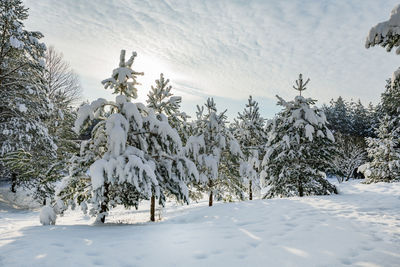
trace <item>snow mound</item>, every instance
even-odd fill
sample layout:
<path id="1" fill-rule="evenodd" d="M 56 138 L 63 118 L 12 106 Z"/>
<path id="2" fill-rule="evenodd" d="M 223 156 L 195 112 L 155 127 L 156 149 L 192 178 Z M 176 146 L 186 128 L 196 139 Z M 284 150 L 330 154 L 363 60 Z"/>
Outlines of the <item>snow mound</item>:
<path id="1" fill-rule="evenodd" d="M 55 225 L 56 221 L 56 214 L 51 206 L 45 205 L 47 206 L 43 206 L 40 212 L 40 223 L 43 225 Z"/>

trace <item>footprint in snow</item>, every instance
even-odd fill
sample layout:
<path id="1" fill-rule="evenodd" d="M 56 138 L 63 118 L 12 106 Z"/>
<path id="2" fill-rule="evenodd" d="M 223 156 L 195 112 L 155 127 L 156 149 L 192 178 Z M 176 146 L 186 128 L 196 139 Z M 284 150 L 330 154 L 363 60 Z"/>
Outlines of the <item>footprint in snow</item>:
<path id="1" fill-rule="evenodd" d="M 237 254 L 236 257 L 240 259 L 243 259 L 247 257 L 247 255 L 243 254 Z"/>
<path id="2" fill-rule="evenodd" d="M 251 222 L 239 222 L 235 224 L 238 226 L 245 226 L 251 224 Z"/>
<path id="3" fill-rule="evenodd" d="M 353 263 L 348 259 L 341 259 L 341 263 L 345 265 L 350 265 Z"/>
<path id="4" fill-rule="evenodd" d="M 93 260 L 93 265 L 100 266 L 104 265 L 103 262 L 102 262 L 99 260 L 95 260 L 94 262 Z"/>
<path id="5" fill-rule="evenodd" d="M 365 251 L 369 251 L 373 250 L 373 248 L 368 246 L 362 246 L 361 249 Z"/>
<path id="6" fill-rule="evenodd" d="M 233 235 L 229 234 L 226 235 L 222 237 L 225 239 L 232 239 L 233 237 Z"/>
<path id="7" fill-rule="evenodd" d="M 193 254 L 193 256 L 194 258 L 199 259 L 205 259 L 209 256 L 205 253 L 200 251 L 196 252 Z"/>
<path id="8" fill-rule="evenodd" d="M 297 227 L 297 224 L 289 223 L 285 223 L 285 225 L 291 228 Z"/>
<path id="9" fill-rule="evenodd" d="M 260 242 L 252 241 L 250 242 L 247 243 L 252 247 L 255 248 L 259 246 Z"/>
<path id="10" fill-rule="evenodd" d="M 87 252 L 86 255 L 89 256 L 97 256 L 100 255 L 96 252 Z"/>
<path id="11" fill-rule="evenodd" d="M 222 250 L 215 250 L 211 252 L 211 253 L 215 255 L 223 253 L 222 252 Z"/>

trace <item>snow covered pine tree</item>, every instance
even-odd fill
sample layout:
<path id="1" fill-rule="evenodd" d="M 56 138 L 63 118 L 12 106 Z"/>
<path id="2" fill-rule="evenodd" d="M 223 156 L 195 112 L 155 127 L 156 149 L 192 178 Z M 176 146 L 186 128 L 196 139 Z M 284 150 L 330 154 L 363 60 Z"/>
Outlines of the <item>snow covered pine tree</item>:
<path id="1" fill-rule="evenodd" d="M 53 191 L 50 185 L 52 181 L 51 173 L 57 147 L 48 131 L 45 122 L 52 112 L 52 104 L 46 96 L 46 90 L 43 80 L 45 63 L 43 58 L 46 46 L 38 40 L 44 36 L 39 32 L 26 31 L 22 22 L 28 17 L 28 13 L 21 0 L 8 0 L 0 2 L 0 41 L 1 45 L 0 60 L 0 168 L 12 174 L 13 190 L 17 184 L 28 187 L 34 190 L 36 197 L 42 200 Z"/>
<path id="2" fill-rule="evenodd" d="M 187 153 L 195 160 L 200 174 L 200 182 L 197 186 L 201 192 L 209 192 L 209 206 L 213 206 L 213 197 L 230 199 L 234 195 L 242 199 L 244 195 L 242 185 L 242 181 L 239 174 L 239 159 L 243 156 L 238 142 L 226 126 L 226 118 L 225 111 L 218 115 L 214 99 L 208 98 L 204 107 L 197 106 L 197 118 L 193 126 L 193 136 L 189 137 L 186 146 Z M 206 112 L 203 111 L 205 106 Z"/>
<path id="3" fill-rule="evenodd" d="M 383 116 L 379 124 L 379 128 L 376 130 L 377 138 L 367 138 L 368 148 L 368 156 L 373 160 L 359 167 L 359 171 L 365 174 L 367 183 L 376 182 L 388 182 L 400 180 L 400 111 L 399 107 L 400 103 L 400 68 L 393 73 L 392 79 L 388 81 L 385 92 L 381 96 L 382 102 L 380 110 Z M 389 20 L 384 22 L 379 23 L 370 29 L 366 42 L 366 48 L 377 45 L 384 46 L 389 53 L 396 46 L 396 54 L 400 54 L 400 4 L 392 9 Z"/>
<path id="4" fill-rule="evenodd" d="M 240 165 L 240 175 L 245 179 L 249 189 L 249 200 L 253 200 L 253 192 L 260 190 L 261 156 L 262 158 L 263 147 L 266 141 L 264 128 L 265 120 L 260 116 L 258 103 L 249 96 L 248 102 L 242 113 L 238 113 L 238 117 L 234 121 L 232 126 L 234 135 L 240 144 L 244 157 Z"/>
<path id="5" fill-rule="evenodd" d="M 278 104 L 285 108 L 272 120 L 268 121 L 267 126 L 267 136 L 266 153 L 262 163 L 265 172 L 267 191 L 263 198 L 299 196 L 312 195 L 323 195 L 337 193 L 336 188 L 326 180 L 324 171 L 330 163 L 334 139 L 333 135 L 326 125 L 326 118 L 324 112 L 318 108 L 309 106 L 315 104 L 315 100 L 301 96 L 301 92 L 305 90 L 308 80 L 304 84 L 301 73 L 294 88 L 300 92 L 300 95 L 295 97 L 294 101 L 287 102 L 278 96 Z"/>
<path id="6" fill-rule="evenodd" d="M 80 107 L 78 113 L 78 118 L 75 123 L 75 131 L 81 133 L 90 132 L 90 138 L 82 143 L 80 156 L 74 159 L 70 177 L 66 178 L 59 193 L 59 197 L 67 196 L 75 203 L 79 203 L 84 211 L 88 208 L 86 202 L 92 204 L 91 215 L 97 215 L 97 221 L 104 222 L 109 209 L 119 204 L 128 207 L 138 207 L 139 202 L 144 199 L 149 199 L 153 196 L 159 199 L 161 205 L 165 204 L 165 192 L 172 194 L 180 200 L 189 202 L 187 183 L 192 179 L 198 179 L 198 173 L 194 163 L 183 155 L 181 140 L 176 130 L 172 128 L 164 115 L 155 113 L 153 109 L 139 103 L 132 103 L 131 99 L 137 97 L 137 75 L 144 75 L 133 70 L 132 65 L 136 56 L 135 51 L 127 62 L 125 59 L 125 50 L 121 50 L 119 67 L 113 70 L 112 77 L 103 81 L 106 89 L 111 88 L 117 96 L 115 102 L 100 99 Z"/>
<path id="7" fill-rule="evenodd" d="M 181 152 L 182 145 L 177 136 L 176 137 L 176 141 L 180 144 L 174 148 L 167 144 L 160 143 L 160 140 L 154 139 L 150 139 L 149 152 L 152 155 L 164 155 L 160 160 L 155 161 L 156 169 L 156 174 L 159 175 L 158 180 L 162 181 L 162 185 L 164 185 L 164 189 L 167 189 L 166 193 L 173 193 L 173 195 L 179 195 L 178 200 L 181 199 L 186 202 L 190 201 L 187 198 L 189 192 L 182 192 L 179 183 L 180 179 L 174 178 L 185 175 L 184 168 L 190 168 L 196 178 L 198 177 L 197 169 L 193 162 L 184 157 L 184 156 Z M 179 111 L 181 101 L 181 97 L 175 96 L 171 93 L 172 86 L 169 85 L 169 80 L 164 78 L 163 74 L 160 74 L 160 79 L 155 81 L 157 86 L 152 86 L 147 98 L 148 108 L 153 110 L 158 120 L 169 123 L 180 136 L 185 138 L 185 126 L 187 117 L 185 113 Z M 152 195 L 151 199 L 150 216 L 150 221 L 155 221 L 155 195 Z M 172 162 L 171 154 L 179 154 L 180 160 L 176 156 Z M 166 158 L 165 159 L 166 155 L 171 155 Z"/>
<path id="8" fill-rule="evenodd" d="M 359 167 L 359 171 L 365 175 L 366 179 L 366 183 L 383 182 L 391 182 L 400 180 L 400 151 L 399 146 L 400 128 L 394 126 L 397 119 L 393 119 L 386 115 L 381 121 L 378 129 L 376 130 L 377 134 L 377 138 L 367 138 L 368 148 L 367 150 L 369 158 L 373 160 Z"/>

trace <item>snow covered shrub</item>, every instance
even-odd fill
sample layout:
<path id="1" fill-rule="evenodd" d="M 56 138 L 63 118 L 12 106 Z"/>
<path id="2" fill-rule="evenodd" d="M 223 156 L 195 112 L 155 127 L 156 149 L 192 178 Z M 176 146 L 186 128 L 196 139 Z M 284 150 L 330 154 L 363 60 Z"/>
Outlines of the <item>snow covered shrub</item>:
<path id="1" fill-rule="evenodd" d="M 188 159 L 182 151 L 182 142 L 176 130 L 172 128 L 164 114 L 156 114 L 154 110 L 140 103 L 134 103 L 130 100 L 138 95 L 135 87 L 137 75 L 143 75 L 131 69 L 136 53 L 134 52 L 128 61 L 125 61 L 125 51 L 121 50 L 120 65 L 113 71 L 112 77 L 103 81 L 106 89 L 111 88 L 118 95 L 114 101 L 99 99 L 91 103 L 81 106 L 78 111 L 78 117 L 75 123 L 75 132 L 84 133 L 91 129 L 90 138 L 82 143 L 80 155 L 73 159 L 69 177 L 65 179 L 63 187 L 59 195 L 70 194 L 74 203 L 78 203 L 81 207 L 86 207 L 85 201 L 92 204 L 91 215 L 96 215 L 99 221 L 104 222 L 107 211 L 116 205 L 123 205 L 127 207 L 138 207 L 139 202 L 144 199 L 149 199 L 153 196 L 159 199 L 159 203 L 163 205 L 165 201 L 165 192 L 169 192 L 185 202 L 189 202 L 187 183 L 192 179 L 198 179 L 197 170 L 193 162 Z"/>
<path id="2" fill-rule="evenodd" d="M 226 126 L 226 118 L 225 111 L 218 115 L 214 100 L 210 97 L 202 108 L 197 106 L 197 118 L 192 125 L 193 135 L 189 137 L 186 146 L 187 154 L 196 162 L 200 176 L 200 183 L 197 184 L 197 188 L 201 191 L 209 193 L 209 206 L 213 205 L 213 195 L 218 199 L 231 199 L 233 195 L 242 199 L 244 195 L 242 185 L 242 181 L 239 174 L 239 161 L 242 154 L 239 143 Z"/>
<path id="3" fill-rule="evenodd" d="M 301 92 L 293 101 L 287 102 L 278 96 L 278 105 L 282 105 L 283 109 L 273 120 L 268 121 L 267 126 L 267 137 L 266 152 L 262 164 L 264 168 L 263 174 L 266 178 L 267 192 L 263 198 L 295 196 L 314 195 L 323 195 L 336 193 L 336 188 L 326 180 L 324 171 L 329 167 L 332 158 L 334 137 L 326 125 L 327 124 L 325 115 L 323 111 L 315 106 L 311 107 L 316 101 L 310 98 L 305 98 L 300 94 L 306 89 L 305 84 L 300 73 L 295 89 Z"/>
<path id="4" fill-rule="evenodd" d="M 51 203 L 50 199 L 47 199 L 46 201 L 46 205 L 41 208 L 40 215 L 40 223 L 43 225 L 55 225 L 56 221 L 56 214 L 52 206 L 51 207 Z"/>

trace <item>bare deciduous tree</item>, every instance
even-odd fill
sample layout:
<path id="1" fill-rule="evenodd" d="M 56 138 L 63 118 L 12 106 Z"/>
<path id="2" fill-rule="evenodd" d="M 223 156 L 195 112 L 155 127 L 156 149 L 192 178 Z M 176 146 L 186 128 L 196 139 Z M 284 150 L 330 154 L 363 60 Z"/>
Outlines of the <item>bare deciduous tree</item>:
<path id="1" fill-rule="evenodd" d="M 46 60 L 46 68 L 45 81 L 48 87 L 48 95 L 51 100 L 60 108 L 64 108 L 69 106 L 78 104 L 81 99 L 82 95 L 82 89 L 79 82 L 78 76 L 74 73 L 69 64 L 69 63 L 64 60 L 63 54 L 59 52 L 51 45 L 46 52 L 45 58 Z"/>

